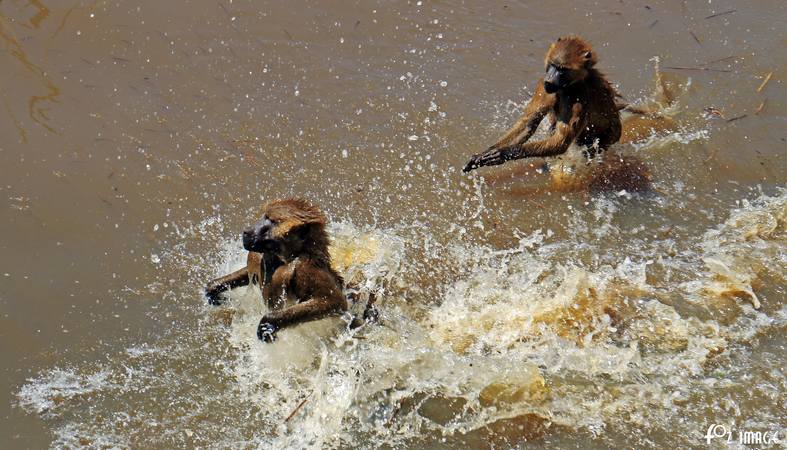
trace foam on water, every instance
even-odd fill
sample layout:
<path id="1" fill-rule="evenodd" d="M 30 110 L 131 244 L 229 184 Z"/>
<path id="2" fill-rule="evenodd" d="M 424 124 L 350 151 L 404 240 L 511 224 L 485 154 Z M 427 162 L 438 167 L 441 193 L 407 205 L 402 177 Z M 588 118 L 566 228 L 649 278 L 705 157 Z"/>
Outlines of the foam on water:
<path id="1" fill-rule="evenodd" d="M 56 413 L 56 409 L 68 400 L 83 397 L 111 386 L 108 371 L 100 371 L 88 374 L 78 374 L 72 369 L 63 369 L 57 368 L 41 375 L 23 386 L 18 393 L 21 406 L 28 410 L 33 411 L 43 416 Z"/>
<path id="2" fill-rule="evenodd" d="M 21 407 L 54 423 L 56 446 L 203 445 L 289 448 L 351 446 L 410 445 L 428 437 L 459 442 L 515 442 L 544 435 L 554 426 L 603 434 L 603 430 L 634 426 L 694 433 L 703 420 L 698 412 L 710 397 L 730 406 L 739 400 L 727 373 L 714 370 L 720 366 L 744 370 L 748 362 L 737 353 L 757 335 L 785 326 L 784 306 L 762 298 L 762 312 L 751 308 L 757 278 L 784 283 L 784 222 L 787 193 L 782 191 L 777 196 L 762 195 L 732 211 L 729 218 L 684 247 L 695 250 L 676 263 L 629 245 L 610 261 L 583 262 L 574 255 L 583 232 L 563 241 L 539 231 L 521 238 L 516 246 L 503 250 L 456 242 L 449 245 L 429 244 L 463 275 L 445 283 L 432 300 L 402 284 L 409 268 L 404 241 L 395 230 L 361 229 L 345 222 L 331 226 L 336 264 L 346 277 L 380 293 L 381 322 L 349 332 L 342 317 L 314 322 L 282 331 L 275 345 L 260 344 L 253 333 L 263 309 L 257 287 L 237 288 L 221 310 L 206 310 L 204 347 L 193 334 L 135 346 L 103 363 L 68 369 L 54 369 L 29 380 L 17 393 Z M 241 265 L 243 257 L 235 240 L 225 240 L 220 272 Z M 590 213 L 610 222 L 607 236 L 621 200 L 601 198 Z M 653 279 L 659 265 L 689 277 L 682 283 Z M 158 417 L 145 405 L 166 401 L 173 405 L 172 416 Z M 724 312 L 731 292 L 746 294 L 733 302 L 734 313 Z M 783 381 L 751 388 L 763 395 Z M 779 418 L 762 415 L 762 424 L 777 425 Z M 705 268 L 687 276 L 686 266 Z M 667 241 L 653 244 L 667 254 Z M 686 416 L 680 424 L 673 421 L 676 412 Z M 215 370 L 207 374 L 199 366 L 212 365 Z M 102 417 L 95 424 L 85 414 Z M 699 303 L 700 313 L 686 306 Z M 723 261 L 723 270 L 709 261 Z"/>
<path id="3" fill-rule="evenodd" d="M 776 197 L 760 197 L 752 203 L 744 200 L 743 208 L 734 211 L 726 222 L 717 228 L 707 232 L 703 238 L 701 246 L 708 279 L 694 287 L 713 297 L 724 297 L 742 294 L 758 309 L 762 306 L 753 288 L 760 282 L 761 275 L 766 273 L 771 277 L 773 282 L 784 284 L 786 280 L 785 248 L 787 248 L 787 235 L 785 235 L 785 222 L 787 218 L 787 200 L 783 195 Z"/>

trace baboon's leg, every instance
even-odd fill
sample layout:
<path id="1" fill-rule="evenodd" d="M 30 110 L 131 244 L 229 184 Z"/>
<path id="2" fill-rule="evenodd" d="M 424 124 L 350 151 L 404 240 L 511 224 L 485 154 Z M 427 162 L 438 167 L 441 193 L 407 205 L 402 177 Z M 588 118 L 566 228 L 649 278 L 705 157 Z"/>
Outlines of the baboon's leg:
<path id="1" fill-rule="evenodd" d="M 646 115 L 652 113 L 651 109 L 641 105 L 637 106 L 621 101 L 616 101 L 616 108 L 620 111 L 625 111 L 637 115 Z"/>
<path id="2" fill-rule="evenodd" d="M 219 294 L 230 289 L 249 284 L 249 276 L 247 266 L 222 277 L 212 280 L 205 289 L 205 294 L 208 298 L 208 302 L 213 305 L 217 305 L 221 304 Z"/>
<path id="3" fill-rule="evenodd" d="M 619 111 L 624 111 L 636 115 L 651 115 L 661 117 L 661 112 L 664 108 L 672 106 L 676 100 L 676 93 L 670 89 L 663 73 L 659 69 L 657 62 L 655 77 L 654 75 L 655 89 L 650 104 L 646 105 L 633 105 L 621 100 L 616 100 L 616 106 Z"/>

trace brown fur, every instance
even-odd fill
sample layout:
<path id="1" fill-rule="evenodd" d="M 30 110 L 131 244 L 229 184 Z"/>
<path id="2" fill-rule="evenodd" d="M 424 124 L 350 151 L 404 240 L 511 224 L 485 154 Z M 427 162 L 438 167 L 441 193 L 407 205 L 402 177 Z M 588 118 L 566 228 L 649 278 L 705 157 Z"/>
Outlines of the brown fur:
<path id="1" fill-rule="evenodd" d="M 264 299 L 272 310 L 262 318 L 257 332 L 260 339 L 270 342 L 275 338 L 275 332 L 284 327 L 307 321 L 321 318 L 333 312 L 345 311 L 349 307 L 343 293 L 343 279 L 332 269 L 328 249 L 329 239 L 325 230 L 326 219 L 320 210 L 304 200 L 294 198 L 269 202 L 262 208 L 262 219 L 244 232 L 244 247 L 248 250 L 247 267 L 210 282 L 206 290 L 210 303 L 218 304 L 219 292 L 253 282 L 261 284 Z"/>
<path id="2" fill-rule="evenodd" d="M 500 140 L 485 151 L 473 156 L 464 167 L 465 172 L 484 166 L 498 165 L 510 160 L 531 157 L 555 156 L 564 153 L 572 143 L 587 146 L 591 155 L 597 150 L 604 150 L 621 138 L 621 126 L 619 107 L 615 101 L 617 94 L 604 75 L 595 68 L 597 57 L 590 44 L 576 36 L 564 36 L 550 46 L 545 58 L 547 75 L 539 81 L 533 97 L 526 107 L 523 115 L 516 123 Z M 540 123 L 546 116 L 551 124 L 551 135 L 543 140 L 528 142 Z M 555 92 L 548 93 L 548 89 Z"/>

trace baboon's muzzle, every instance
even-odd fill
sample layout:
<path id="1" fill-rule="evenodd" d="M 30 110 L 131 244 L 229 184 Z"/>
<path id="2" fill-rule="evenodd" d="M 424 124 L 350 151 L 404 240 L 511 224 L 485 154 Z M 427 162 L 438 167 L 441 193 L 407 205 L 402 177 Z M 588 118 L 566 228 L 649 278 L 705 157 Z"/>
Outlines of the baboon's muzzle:
<path id="1" fill-rule="evenodd" d="M 565 76 L 559 69 L 552 65 L 550 65 L 547 70 L 544 80 L 544 88 L 547 93 L 551 94 L 556 92 L 560 89 L 564 87 L 565 83 Z"/>

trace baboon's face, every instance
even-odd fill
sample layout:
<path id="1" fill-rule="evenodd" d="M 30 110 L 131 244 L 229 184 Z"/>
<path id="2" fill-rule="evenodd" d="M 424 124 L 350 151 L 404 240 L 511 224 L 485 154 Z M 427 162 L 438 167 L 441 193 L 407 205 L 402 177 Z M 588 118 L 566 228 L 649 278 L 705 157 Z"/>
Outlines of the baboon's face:
<path id="1" fill-rule="evenodd" d="M 248 251 L 258 252 L 262 253 L 267 252 L 277 253 L 279 250 L 279 243 L 274 231 L 278 223 L 265 214 L 260 220 L 243 231 L 243 246 Z"/>
<path id="2" fill-rule="evenodd" d="M 243 245 L 246 250 L 256 252 L 276 254 L 285 258 L 298 253 L 303 248 L 304 242 L 312 232 L 324 233 L 325 218 L 320 211 L 303 200 L 295 199 L 285 199 L 268 202 L 263 208 L 261 219 L 243 232 Z"/>
<path id="3" fill-rule="evenodd" d="M 587 75 L 589 70 L 596 62 L 595 56 L 589 44 L 580 38 L 573 36 L 559 38 L 557 42 L 552 44 L 545 58 L 546 74 L 544 80 L 544 88 L 547 93 L 554 93 L 584 79 Z"/>

